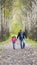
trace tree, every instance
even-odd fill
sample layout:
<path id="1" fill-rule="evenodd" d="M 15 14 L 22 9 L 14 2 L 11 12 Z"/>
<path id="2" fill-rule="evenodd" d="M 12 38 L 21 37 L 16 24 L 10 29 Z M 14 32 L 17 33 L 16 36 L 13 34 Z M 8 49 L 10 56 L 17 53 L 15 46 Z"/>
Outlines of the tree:
<path id="1" fill-rule="evenodd" d="M 0 0 L 1 13 L 1 38 L 3 41 L 3 37 L 4 33 L 9 32 L 9 29 L 7 23 L 9 22 L 7 20 L 9 19 L 10 13 L 12 9 L 12 4 L 13 0 L 2 0 L 4 1 Z M 7 13 L 6 11 L 7 9 Z M 6 16 L 6 14 L 7 14 L 7 15 Z"/>

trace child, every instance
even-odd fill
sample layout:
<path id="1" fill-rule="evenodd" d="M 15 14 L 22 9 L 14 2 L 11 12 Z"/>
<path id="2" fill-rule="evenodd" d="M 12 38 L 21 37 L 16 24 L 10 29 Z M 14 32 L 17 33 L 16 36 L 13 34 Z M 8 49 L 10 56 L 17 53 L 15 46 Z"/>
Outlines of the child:
<path id="1" fill-rule="evenodd" d="M 15 49 L 15 43 L 17 39 L 16 40 L 16 36 L 14 36 L 12 37 L 13 49 Z"/>

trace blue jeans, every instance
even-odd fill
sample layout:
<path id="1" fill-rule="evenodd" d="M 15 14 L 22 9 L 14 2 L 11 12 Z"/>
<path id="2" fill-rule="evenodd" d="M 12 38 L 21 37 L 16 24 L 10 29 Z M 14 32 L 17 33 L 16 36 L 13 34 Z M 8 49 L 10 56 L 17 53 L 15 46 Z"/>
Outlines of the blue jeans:
<path id="1" fill-rule="evenodd" d="M 13 49 L 15 49 L 15 43 L 13 43 Z"/>
<path id="2" fill-rule="evenodd" d="M 22 50 L 25 46 L 25 44 L 24 40 L 20 40 L 20 46 Z"/>
<path id="3" fill-rule="evenodd" d="M 23 47 L 23 40 L 20 40 L 20 46 L 22 50 Z"/>

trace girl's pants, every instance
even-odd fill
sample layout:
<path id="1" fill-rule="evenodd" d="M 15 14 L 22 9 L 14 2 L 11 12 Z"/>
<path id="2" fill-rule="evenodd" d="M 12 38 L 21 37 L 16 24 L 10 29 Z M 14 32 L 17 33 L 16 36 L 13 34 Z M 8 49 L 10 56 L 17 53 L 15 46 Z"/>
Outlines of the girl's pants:
<path id="1" fill-rule="evenodd" d="M 15 43 L 13 43 L 13 49 L 15 49 Z"/>

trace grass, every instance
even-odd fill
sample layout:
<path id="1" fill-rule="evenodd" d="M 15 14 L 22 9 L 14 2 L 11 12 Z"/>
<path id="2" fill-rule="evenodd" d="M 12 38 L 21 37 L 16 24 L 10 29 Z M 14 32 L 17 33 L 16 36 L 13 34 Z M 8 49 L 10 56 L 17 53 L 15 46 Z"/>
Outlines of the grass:
<path id="1" fill-rule="evenodd" d="M 32 45 L 33 47 L 37 48 L 37 42 L 28 38 L 26 39 L 25 39 L 27 43 Z"/>
<path id="2" fill-rule="evenodd" d="M 25 39 L 27 43 L 32 45 L 33 47 L 37 48 L 37 42 L 32 40 L 28 38 L 26 39 Z M 1 42 L 0 41 L 0 45 L 8 44 L 9 40 L 10 42 L 11 36 L 8 40 Z"/>
<path id="3" fill-rule="evenodd" d="M 15 35 L 11 33 L 8 39 L 5 41 L 0 42 L 0 45 L 4 45 L 9 43 L 9 42 L 12 37 L 13 36 Z"/>
<path id="4" fill-rule="evenodd" d="M 1 42 L 0 41 L 0 45 L 8 44 L 8 43 L 10 40 L 10 38 L 5 41 Z"/>

